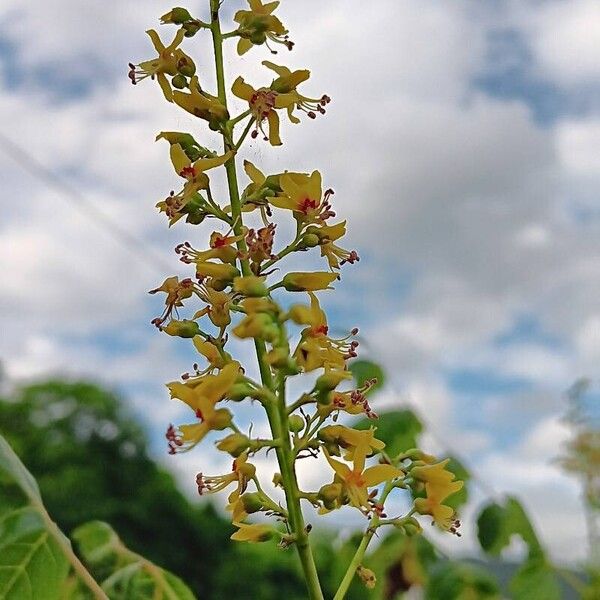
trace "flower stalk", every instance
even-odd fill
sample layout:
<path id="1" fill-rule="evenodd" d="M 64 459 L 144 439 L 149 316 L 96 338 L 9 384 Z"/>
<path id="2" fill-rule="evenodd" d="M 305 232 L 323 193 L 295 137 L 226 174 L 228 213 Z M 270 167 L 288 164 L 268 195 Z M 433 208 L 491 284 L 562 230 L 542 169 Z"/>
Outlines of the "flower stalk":
<path id="1" fill-rule="evenodd" d="M 344 508 L 359 510 L 370 523 L 334 598 L 342 600 L 355 575 L 370 589 L 377 583 L 374 572 L 362 564 L 375 529 L 389 525 L 413 535 L 419 524 L 406 522 L 416 512 L 431 516 L 436 526 L 454 533 L 458 526 L 452 509 L 442 503 L 462 486 L 442 463 L 424 454 L 388 457 L 374 427 L 364 430 L 338 424 L 340 415 L 377 419 L 366 397 L 376 382 L 371 380 L 354 389 L 348 363 L 357 356 L 356 327 L 345 337 L 333 338 L 319 297 L 338 283 L 342 266 L 358 262 L 358 254 L 336 245 L 346 232 L 346 221 L 331 222 L 336 216 L 331 203 L 333 189 L 323 190 L 321 173 L 286 172 L 266 175 L 246 159 L 243 169 L 250 180 L 242 190 L 238 182 L 237 157 L 249 139 L 281 147 L 280 112 L 294 125 L 300 124 L 297 112 L 312 120 L 326 112 L 330 96 L 307 97 L 297 89 L 311 74 L 263 60 L 263 65 L 276 74 L 268 86 L 254 87 L 238 76 L 230 87 L 224 68 L 224 43 L 236 38 L 238 55 L 264 45 L 275 55 L 274 43 L 291 51 L 293 45 L 282 22 L 273 14 L 279 1 L 246 0 L 249 6 L 234 13 L 237 28 L 223 35 L 219 0 L 208 0 L 209 21 L 194 18 L 186 9 L 175 7 L 160 22 L 180 27 L 168 46 L 154 30 L 149 34 L 159 57 L 131 66 L 130 80 L 156 79 L 166 100 L 202 121 L 221 136 L 222 154 L 202 146 L 190 133 L 162 132 L 157 139 L 167 140 L 174 171 L 184 180 L 183 189 L 157 204 L 172 226 L 182 220 L 193 226 L 210 219 L 220 224 L 221 230 L 213 232 L 204 251 L 184 241 L 174 249 L 183 265 L 195 267 L 195 277 L 171 276 L 150 293 L 166 293 L 164 312 L 152 322 L 161 332 L 191 340 L 202 359 L 178 380 L 167 384 L 171 397 L 187 404 L 196 421 L 166 429 L 170 454 L 190 451 L 217 432 L 225 436 L 215 442 L 218 450 L 234 458 L 230 473 L 206 476 L 200 471 L 195 478 L 200 495 L 230 490 L 227 507 L 237 528 L 232 540 L 253 543 L 279 541 L 280 548 L 295 546 L 311 600 L 324 598 L 309 538 L 311 527 L 304 519 L 303 502 L 324 513 Z M 217 89 L 215 95 L 206 90 L 191 58 L 179 48 L 181 43 L 208 29 L 212 39 Z M 300 491 L 295 462 L 304 457 L 318 458 L 333 479 L 316 490 Z M 252 438 L 252 426 L 236 421 L 236 403 L 257 402 L 264 410 L 271 438 Z M 252 456 L 273 450 L 278 461 L 273 486 L 282 489 L 285 503 L 277 502 L 257 475 Z M 329 270 L 286 273 L 282 260 L 295 253 L 317 250 Z M 388 519 L 383 507 L 392 490 L 411 490 L 415 505 L 404 519 Z M 231 339 L 252 340 L 260 382 L 248 376 L 250 365 L 242 365 L 234 355 Z M 295 236 L 276 254 L 272 251 L 277 231 L 274 213 L 295 220 Z M 313 388 L 288 402 L 288 379 L 305 374 L 317 375 Z M 213 196 L 208 171 L 224 167 L 227 181 L 227 199 Z M 248 105 L 236 116 L 230 116 L 228 89 Z M 305 301 L 281 304 L 278 295 L 288 293 Z M 179 313 L 198 301 L 201 305 L 183 319 Z M 292 328 L 299 327 L 299 340 L 291 347 Z M 251 522 L 259 514 L 276 522 Z"/>

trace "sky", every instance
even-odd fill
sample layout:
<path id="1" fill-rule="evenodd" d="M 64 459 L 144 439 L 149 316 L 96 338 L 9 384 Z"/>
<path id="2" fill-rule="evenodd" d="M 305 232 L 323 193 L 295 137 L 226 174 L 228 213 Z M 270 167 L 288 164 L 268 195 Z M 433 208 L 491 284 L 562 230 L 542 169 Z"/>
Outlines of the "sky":
<path id="1" fill-rule="evenodd" d="M 474 514 L 489 495 L 517 494 L 529 510 L 544 542 L 558 560 L 579 561 L 587 552 L 579 484 L 553 463 L 570 434 L 563 421 L 565 390 L 581 376 L 598 382 L 600 361 L 600 81 L 600 5 L 594 0 L 379 0 L 375 2 L 352 0 L 284 2 L 277 11 L 297 45 L 273 58 L 266 48 L 255 48 L 240 60 L 230 48 L 225 63 L 231 82 L 238 73 L 259 86 L 271 81 L 260 60 L 270 60 L 313 71 L 304 91 L 332 96 L 326 117 L 282 127 L 283 147 L 274 149 L 258 138 L 242 153 L 266 172 L 322 170 L 326 187 L 334 187 L 337 215 L 349 219 L 346 247 L 357 248 L 362 261 L 345 268 L 336 292 L 322 296 L 334 330 L 360 329 L 362 356 L 382 363 L 388 374 L 387 386 L 374 402 L 374 410 L 412 406 L 430 426 L 424 444 L 433 451 L 456 453 L 483 481 L 463 516 L 465 537 L 443 541 L 452 552 L 465 553 L 473 549 Z M 145 33 L 171 5 L 157 1 L 4 0 L 0 8 L 0 178 L 2 185 L 0 228 L 0 356 L 7 379 L 17 382 L 53 374 L 91 377 L 119 391 L 151 435 L 153 451 L 191 491 L 195 472 L 223 466 L 212 452 L 165 457 L 163 433 L 169 422 L 184 422 L 187 411 L 169 400 L 163 384 L 189 369 L 194 358 L 185 342 L 158 334 L 148 322 L 162 311 L 160 298 L 146 294 L 170 274 L 187 275 L 171 249 L 188 238 L 200 245 L 210 230 L 177 225 L 169 230 L 153 206 L 178 184 L 165 147 L 153 139 L 160 130 L 188 130 L 209 146 L 216 139 L 201 132 L 192 117 L 163 101 L 159 88 L 148 80 L 134 88 L 127 79 L 127 63 L 151 58 L 153 50 Z M 210 48 L 199 36 L 185 42 L 184 49 L 195 58 L 204 86 L 214 86 Z M 318 481 L 322 467 L 302 464 L 303 481 Z M 305 268 L 318 264 L 304 256 L 288 264 Z M 243 2 L 224 0 L 224 10 L 232 14 Z M 207 16 L 203 2 L 188 8 L 200 17 Z M 32 159 L 24 159 L 8 142 L 20 145 Z M 240 357 L 252 359 L 247 345 L 239 344 Z M 54 188 L 45 168 L 63 183 Z M 161 32 L 168 40 L 175 30 L 163 26 Z"/>

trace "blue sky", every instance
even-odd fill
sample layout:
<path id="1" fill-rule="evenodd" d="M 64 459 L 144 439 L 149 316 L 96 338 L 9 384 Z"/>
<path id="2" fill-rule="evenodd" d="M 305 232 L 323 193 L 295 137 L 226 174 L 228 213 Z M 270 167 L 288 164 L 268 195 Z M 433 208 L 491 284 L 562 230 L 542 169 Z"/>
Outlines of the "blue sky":
<path id="1" fill-rule="evenodd" d="M 440 452 L 439 437 L 500 492 L 518 492 L 529 506 L 546 542 L 556 551 L 566 544 L 585 550 L 578 485 L 551 464 L 570 433 L 559 419 L 565 408 L 563 393 L 581 375 L 597 381 L 600 361 L 600 211 L 597 198 L 600 187 L 600 71 L 595 63 L 600 47 L 600 9 L 594 0 L 498 1 L 487 3 L 423 0 L 382 0 L 375 15 L 365 1 L 283 2 L 280 14 L 298 45 L 275 60 L 314 70 L 309 89 L 335 98 L 326 118 L 283 128 L 284 147 L 275 150 L 256 140 L 245 155 L 266 171 L 322 169 L 340 215 L 348 219 L 350 245 L 360 252 L 361 262 L 346 268 L 338 294 L 324 296 L 334 330 L 360 327 L 364 354 L 383 363 L 390 382 L 377 401 L 381 409 L 409 404 L 424 414 L 435 434 L 424 441 Z M 165 425 L 185 418 L 185 410 L 168 401 L 163 384 L 189 369 L 194 357 L 184 342 L 158 335 L 148 323 L 160 310 L 160 299 L 145 294 L 171 273 L 183 274 L 171 250 L 182 239 L 202 239 L 208 229 L 167 228 L 152 206 L 176 184 L 164 147 L 152 141 L 159 130 L 196 128 L 193 119 L 164 104 L 156 85 L 129 86 L 126 63 L 149 58 L 152 50 L 143 30 L 157 26 L 157 17 L 171 7 L 162 2 L 92 1 L 83 9 L 73 0 L 56 0 L 50 8 L 31 0 L 6 0 L 0 9 L 0 112 L 4 133 L 141 242 L 136 255 L 45 182 L 22 170 L 7 153 L 0 153 L 3 216 L 0 221 L 1 321 L 0 357 L 10 378 L 16 381 L 55 373 L 92 376 L 123 392 L 151 433 L 156 454 L 162 458 Z M 271 58 L 265 49 L 255 49 L 240 61 L 230 53 L 226 68 L 260 85 L 269 81 L 259 61 Z M 197 38 L 187 46 L 208 86 L 211 82 L 209 47 Z M 199 458 L 191 455 L 167 462 L 191 490 Z M 304 267 L 318 264 L 305 255 L 292 264 Z M 248 345 L 240 344 L 239 352 L 249 357 Z"/>

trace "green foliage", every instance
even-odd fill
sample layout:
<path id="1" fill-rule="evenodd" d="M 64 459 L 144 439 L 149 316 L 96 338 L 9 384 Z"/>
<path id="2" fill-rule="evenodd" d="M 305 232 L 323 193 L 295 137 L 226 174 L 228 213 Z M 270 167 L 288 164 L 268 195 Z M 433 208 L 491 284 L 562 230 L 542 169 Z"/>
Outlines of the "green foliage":
<path id="1" fill-rule="evenodd" d="M 349 370 L 351 371 L 356 383 L 356 387 L 361 387 L 369 380 L 376 379 L 377 383 L 370 389 L 375 390 L 380 388 L 384 385 L 386 377 L 383 369 L 377 364 L 371 361 L 360 359 L 362 360 L 355 360 L 349 364 Z"/>
<path id="2" fill-rule="evenodd" d="M 81 526 L 74 531 L 72 536 L 85 563 L 97 580 L 102 582 L 102 587 L 111 600 L 153 600 L 159 598 L 167 600 L 194 600 L 195 596 L 180 579 L 126 548 L 112 528 L 106 523 L 95 521 Z"/>
<path id="3" fill-rule="evenodd" d="M 35 481 L 23 466 L 6 441 L 0 435 L 0 598 L 8 600 L 51 600 L 59 598 L 63 581 L 67 576 L 69 565 L 59 532 L 52 524 L 43 507 L 38 487 Z"/>
<path id="4" fill-rule="evenodd" d="M 181 493 L 171 476 L 148 457 L 146 437 L 137 422 L 124 410 L 119 398 L 109 391 L 88 382 L 54 380 L 21 388 L 8 398 L 0 400 L 0 430 L 37 480 L 48 510 L 63 531 L 70 532 L 83 523 L 92 520 L 110 522 L 128 547 L 175 573 L 188 583 L 199 597 L 219 597 L 219 566 L 235 557 L 235 549 L 229 541 L 233 528 L 209 503 L 194 507 Z M 190 561 L 189 556 L 202 558 Z"/>
<path id="5" fill-rule="evenodd" d="M 426 600 L 491 600 L 500 598 L 499 588 L 493 577 L 485 570 L 463 562 L 445 562 L 435 568 L 428 583 L 425 593 Z M 545 598 L 544 595 L 537 598 Z"/>
<path id="6" fill-rule="evenodd" d="M 517 600 L 537 600 L 541 598 L 545 600 L 560 600 L 561 594 L 559 583 L 556 574 L 555 569 L 541 557 L 535 557 L 527 560 L 519 569 L 511 580 L 509 587 L 511 593 L 511 597 Z"/>
<path id="7" fill-rule="evenodd" d="M 504 548 L 510 544 L 513 535 L 519 536 L 526 543 L 528 550 L 528 556 L 510 582 L 511 597 L 517 600 L 533 600 L 539 598 L 553 600 L 561 597 L 559 584 L 554 567 L 550 564 L 546 558 L 544 550 L 534 529 L 523 507 L 517 499 L 509 496 L 503 505 L 492 503 L 486 506 L 481 512 L 478 518 L 478 539 L 483 550 L 492 555 L 498 556 Z"/>
<path id="8" fill-rule="evenodd" d="M 544 558 L 544 551 L 532 525 L 525 511 L 519 501 L 512 497 L 508 497 L 504 505 L 493 503 L 486 506 L 481 512 L 478 518 L 478 538 L 481 546 L 487 553 L 496 556 L 509 544 L 513 535 L 519 535 L 528 547 L 529 558 Z"/>
<path id="9" fill-rule="evenodd" d="M 375 425 L 377 428 L 377 438 L 385 442 L 386 446 L 385 451 L 390 456 L 396 456 L 400 453 L 418 446 L 418 438 L 423 430 L 423 425 L 415 414 L 410 409 L 404 409 L 391 412 L 386 412 L 378 415 L 379 417 L 376 422 L 370 419 L 362 419 L 353 425 L 357 429 L 366 429 Z"/>

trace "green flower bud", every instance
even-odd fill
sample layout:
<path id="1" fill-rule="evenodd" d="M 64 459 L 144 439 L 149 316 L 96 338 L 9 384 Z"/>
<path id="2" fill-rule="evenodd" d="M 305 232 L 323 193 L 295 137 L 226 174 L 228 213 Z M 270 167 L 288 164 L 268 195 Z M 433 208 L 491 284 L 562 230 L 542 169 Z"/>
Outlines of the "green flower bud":
<path id="1" fill-rule="evenodd" d="M 333 371 L 328 371 L 317 378 L 314 389 L 319 392 L 326 392 L 333 391 L 344 379 L 352 379 L 352 375 L 350 371 L 342 370 L 337 370 Z"/>
<path id="2" fill-rule="evenodd" d="M 276 472 L 273 477 L 272 482 L 275 487 L 279 487 L 283 489 L 283 479 L 280 473 Z"/>
<path id="3" fill-rule="evenodd" d="M 239 402 L 243 400 L 248 397 L 252 397 L 252 394 L 256 391 L 253 387 L 246 383 L 236 383 L 232 386 L 227 394 L 227 398 L 235 402 Z"/>
<path id="4" fill-rule="evenodd" d="M 262 297 L 268 295 L 268 290 L 264 282 L 264 277 L 260 277 L 248 275 L 249 276 L 238 277 L 234 279 L 233 286 L 234 291 L 249 297 Z"/>
<path id="5" fill-rule="evenodd" d="M 189 38 L 194 36 L 201 28 L 199 23 L 193 20 L 184 23 L 183 28 L 185 31 L 184 35 Z"/>
<path id="6" fill-rule="evenodd" d="M 300 244 L 300 248 L 311 248 L 315 247 L 319 244 L 320 240 L 318 236 L 312 233 L 306 233 L 303 237 Z"/>
<path id="7" fill-rule="evenodd" d="M 306 423 L 302 417 L 298 415 L 291 415 L 288 420 L 289 426 L 290 431 L 297 433 L 301 431 L 305 427 Z"/>
<path id="8" fill-rule="evenodd" d="M 342 493 L 342 485 L 338 483 L 330 483 L 332 484 L 327 484 L 321 487 L 317 495 L 318 498 L 323 504 L 327 509 L 331 510 L 335 508 L 341 497 Z"/>
<path id="9" fill-rule="evenodd" d="M 196 71 L 196 67 L 192 59 L 186 56 L 179 58 L 177 64 L 177 68 L 179 73 L 187 77 L 192 77 Z"/>
<path id="10" fill-rule="evenodd" d="M 249 39 L 253 44 L 258 45 L 264 44 L 266 40 L 266 34 L 260 31 L 256 31 L 251 34 Z"/>
<path id="11" fill-rule="evenodd" d="M 168 325 L 162 327 L 162 331 L 171 336 L 175 336 L 185 338 L 192 338 L 200 333 L 199 325 L 195 321 L 189 320 L 172 320 Z"/>
<path id="12" fill-rule="evenodd" d="M 187 21 L 192 20 L 192 15 L 184 8 L 180 7 L 176 7 L 164 15 L 160 19 L 162 24 L 181 24 Z"/>
<path id="13" fill-rule="evenodd" d="M 227 428 L 231 424 L 233 416 L 228 409 L 218 409 L 213 417 L 212 421 L 214 430 L 220 431 Z"/>
<path id="14" fill-rule="evenodd" d="M 252 514 L 261 511 L 264 507 L 260 494 L 256 492 L 249 492 L 242 495 L 241 498 L 242 504 L 243 502 L 244 509 L 248 514 Z"/>
<path id="15" fill-rule="evenodd" d="M 218 449 L 228 453 L 234 457 L 238 457 L 242 453 L 247 450 L 250 444 L 250 440 L 244 435 L 236 432 L 219 441 L 216 445 Z"/>
<path id="16" fill-rule="evenodd" d="M 177 74 L 179 75 L 176 75 L 172 78 L 171 83 L 175 88 L 179 89 L 183 89 L 188 86 L 187 85 L 187 80 L 185 76 L 181 74 Z"/>

